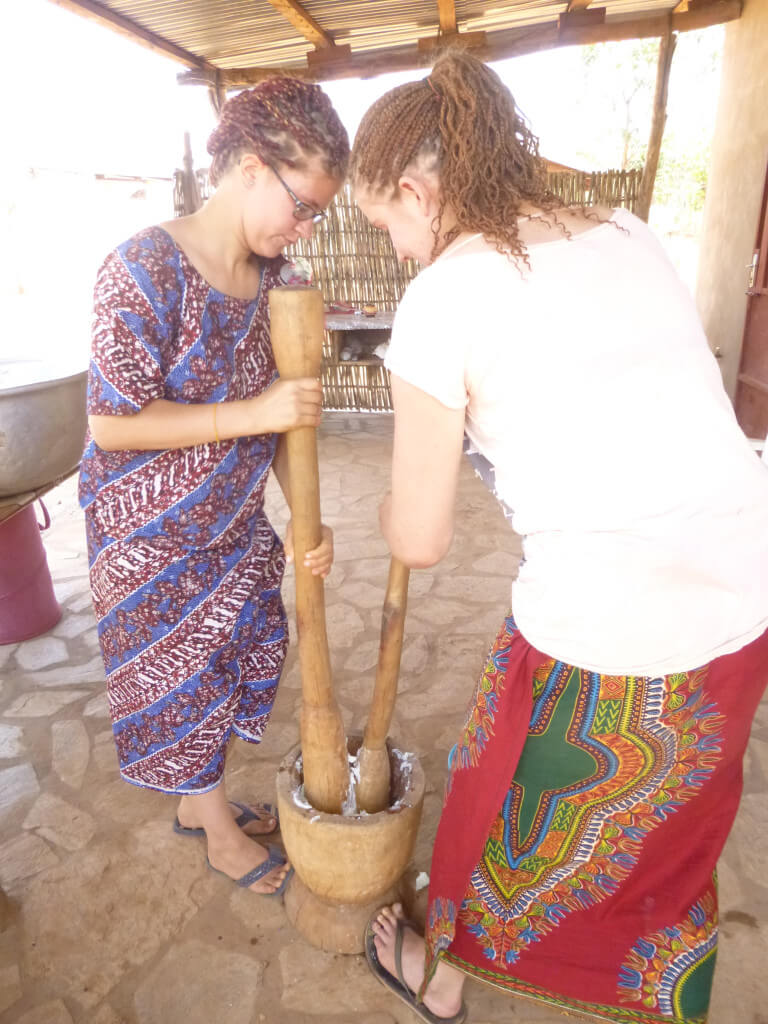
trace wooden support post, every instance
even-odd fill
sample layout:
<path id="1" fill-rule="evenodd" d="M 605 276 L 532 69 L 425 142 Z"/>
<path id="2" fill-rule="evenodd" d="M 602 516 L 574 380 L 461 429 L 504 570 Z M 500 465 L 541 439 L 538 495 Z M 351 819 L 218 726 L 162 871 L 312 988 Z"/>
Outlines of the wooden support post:
<path id="1" fill-rule="evenodd" d="M 670 31 L 660 40 L 655 94 L 651 127 L 646 158 L 640 183 L 635 211 L 636 215 L 647 222 L 652 199 L 666 119 L 669 80 L 673 55 L 676 44 L 676 35 Z"/>
<path id="2" fill-rule="evenodd" d="M 217 71 L 214 79 L 209 85 L 209 98 L 215 114 L 218 118 L 227 99 L 227 90 L 222 78 L 221 73 Z"/>
<path id="3" fill-rule="evenodd" d="M 184 132 L 184 148 L 182 182 L 183 214 L 188 215 L 194 213 L 201 207 L 202 203 L 194 169 L 191 145 L 190 132 Z"/>

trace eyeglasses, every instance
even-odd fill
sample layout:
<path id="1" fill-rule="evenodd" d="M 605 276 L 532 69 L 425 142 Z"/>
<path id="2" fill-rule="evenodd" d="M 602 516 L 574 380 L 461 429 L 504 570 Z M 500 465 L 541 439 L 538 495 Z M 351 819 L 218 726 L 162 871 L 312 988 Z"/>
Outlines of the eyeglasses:
<path id="1" fill-rule="evenodd" d="M 326 217 L 326 212 L 318 209 L 312 205 L 301 200 L 299 198 L 272 165 L 268 165 L 272 169 L 282 186 L 293 200 L 295 205 L 293 212 L 294 218 L 300 221 L 306 221 L 310 220 L 316 224 L 322 221 Z"/>

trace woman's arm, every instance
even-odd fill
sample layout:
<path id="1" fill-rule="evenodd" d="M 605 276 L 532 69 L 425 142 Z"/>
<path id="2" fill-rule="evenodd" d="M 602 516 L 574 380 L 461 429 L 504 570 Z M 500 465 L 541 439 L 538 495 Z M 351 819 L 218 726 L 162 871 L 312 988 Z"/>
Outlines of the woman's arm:
<path id="1" fill-rule="evenodd" d="M 107 451 L 124 450 L 157 450 L 188 447 L 202 443 L 228 440 L 242 436 L 285 431 L 299 427 L 318 426 L 321 417 L 322 387 L 314 377 L 290 380 L 278 380 L 255 398 L 215 403 L 186 404 L 156 398 L 137 413 L 121 415 L 91 415 L 88 420 L 92 436 L 99 447 Z"/>
<path id="2" fill-rule="evenodd" d="M 380 510 L 381 528 L 393 555 L 412 568 L 424 568 L 436 564 L 447 552 L 453 539 L 454 509 L 464 429 L 465 410 L 448 408 L 428 394 L 393 374 L 391 378 L 395 421 L 391 495 L 387 496 Z"/>

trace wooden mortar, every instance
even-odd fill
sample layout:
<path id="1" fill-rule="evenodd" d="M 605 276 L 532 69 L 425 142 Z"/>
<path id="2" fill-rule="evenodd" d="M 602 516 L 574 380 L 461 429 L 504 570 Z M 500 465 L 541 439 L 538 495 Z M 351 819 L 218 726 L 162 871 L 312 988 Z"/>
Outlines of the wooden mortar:
<path id="1" fill-rule="evenodd" d="M 374 912 L 386 903 L 404 900 L 408 894 L 402 880 L 413 853 L 422 812 L 425 787 L 424 773 L 415 755 L 390 754 L 392 782 L 392 804 L 387 809 L 375 814 L 338 815 L 321 812 L 301 801 L 300 747 L 296 746 L 286 756 L 280 766 L 277 778 L 277 797 L 283 841 L 295 874 L 286 892 L 285 907 L 289 920 L 308 941 L 323 950 L 347 954 L 362 953 L 365 926 Z M 352 736 L 348 739 L 350 754 L 355 755 L 361 743 L 361 736 Z"/>

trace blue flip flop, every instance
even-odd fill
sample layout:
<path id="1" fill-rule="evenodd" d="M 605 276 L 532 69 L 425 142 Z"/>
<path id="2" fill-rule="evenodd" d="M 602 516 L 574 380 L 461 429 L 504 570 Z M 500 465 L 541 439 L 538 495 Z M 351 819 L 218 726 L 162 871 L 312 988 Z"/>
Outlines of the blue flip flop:
<path id="1" fill-rule="evenodd" d="M 268 803 L 260 804 L 260 810 L 267 813 L 260 814 L 244 804 L 236 801 L 228 801 L 231 805 L 236 807 L 241 813 L 234 820 L 236 825 L 241 828 L 253 821 L 262 821 L 266 815 L 275 819 L 275 826 L 267 832 L 258 833 L 264 836 L 274 835 L 278 831 L 280 826 L 277 808 Z M 189 837 L 205 837 L 205 830 L 201 828 L 189 828 L 182 826 L 176 816 L 173 823 L 173 831 L 177 834 Z"/>
<path id="2" fill-rule="evenodd" d="M 233 879 L 225 873 L 213 867 L 206 857 L 206 861 L 209 869 L 233 881 L 237 886 L 247 888 L 262 878 L 276 868 L 285 865 L 287 861 L 277 846 L 272 845 L 268 846 L 268 858 L 257 867 L 238 879 Z M 282 896 L 294 872 L 293 868 L 291 867 L 279 887 L 271 893 L 256 893 L 256 895 L 272 899 Z"/>

